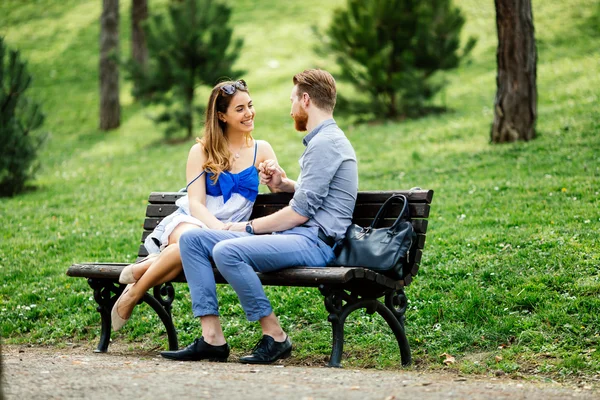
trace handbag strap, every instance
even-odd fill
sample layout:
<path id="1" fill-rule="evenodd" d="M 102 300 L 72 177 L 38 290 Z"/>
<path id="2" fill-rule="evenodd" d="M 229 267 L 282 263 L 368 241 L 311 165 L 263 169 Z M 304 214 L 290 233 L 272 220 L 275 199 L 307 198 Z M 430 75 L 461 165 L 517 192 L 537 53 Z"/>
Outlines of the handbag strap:
<path id="1" fill-rule="evenodd" d="M 374 229 L 385 214 L 385 213 L 392 204 L 394 200 L 399 199 L 403 200 L 403 206 L 396 220 L 392 225 L 389 230 L 391 231 L 395 231 L 401 221 L 405 213 L 408 220 L 408 207 L 407 209 L 408 201 L 405 195 L 399 194 L 394 194 L 388 198 L 380 208 L 372 222 L 369 229 Z"/>

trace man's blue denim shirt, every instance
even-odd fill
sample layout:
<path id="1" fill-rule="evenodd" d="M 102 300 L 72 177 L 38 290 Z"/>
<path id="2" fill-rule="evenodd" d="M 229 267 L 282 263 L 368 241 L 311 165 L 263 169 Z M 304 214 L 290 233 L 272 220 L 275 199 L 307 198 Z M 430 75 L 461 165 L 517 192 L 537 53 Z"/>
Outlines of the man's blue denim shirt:
<path id="1" fill-rule="evenodd" d="M 347 228 L 351 223 L 358 190 L 358 175 L 356 155 L 351 144 L 333 119 L 328 119 L 320 124 L 303 138 L 303 142 L 306 148 L 299 161 L 301 173 L 296 183 L 294 196 L 289 204 L 295 212 L 310 219 L 305 225 L 310 226 L 318 226 L 328 236 L 333 237 L 337 241 L 343 238 Z"/>

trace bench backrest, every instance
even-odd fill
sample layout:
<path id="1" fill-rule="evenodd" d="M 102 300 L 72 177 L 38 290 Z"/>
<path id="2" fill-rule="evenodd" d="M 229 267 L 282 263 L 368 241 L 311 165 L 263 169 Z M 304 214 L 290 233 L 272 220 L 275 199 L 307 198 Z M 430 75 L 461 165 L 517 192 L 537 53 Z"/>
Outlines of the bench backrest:
<path id="1" fill-rule="evenodd" d="M 371 222 L 383 203 L 393 194 L 404 194 L 409 200 L 409 209 L 413 225 L 417 234 L 417 239 L 413 244 L 410 253 L 410 259 L 405 262 L 403 280 L 405 285 L 411 284 L 412 276 L 417 274 L 425 242 L 431 201 L 433 196 L 433 190 L 414 189 L 405 191 L 369 191 L 359 192 L 353 216 L 353 222 L 361 226 L 368 226 Z M 138 253 L 139 258 L 144 257 L 148 254 L 143 244 L 145 239 L 165 216 L 169 215 L 177 209 L 175 201 L 186 194 L 179 192 L 152 192 L 149 197 L 149 203 L 146 210 L 146 217 L 144 223 L 144 228 Z M 268 215 L 288 205 L 292 197 L 291 193 L 272 193 L 270 194 L 259 194 L 254 206 L 251 218 L 255 218 Z M 391 226 L 400 211 L 400 204 L 394 204 L 389 211 L 389 216 L 384 219 L 383 226 Z"/>

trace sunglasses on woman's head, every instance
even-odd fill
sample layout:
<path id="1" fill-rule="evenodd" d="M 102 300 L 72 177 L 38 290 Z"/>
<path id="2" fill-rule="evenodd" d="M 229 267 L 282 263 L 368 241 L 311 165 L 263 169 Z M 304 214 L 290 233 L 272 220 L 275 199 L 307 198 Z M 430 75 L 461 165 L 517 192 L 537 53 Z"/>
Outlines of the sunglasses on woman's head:
<path id="1" fill-rule="evenodd" d="M 238 80 L 232 84 L 228 84 L 221 87 L 220 89 L 223 93 L 227 95 L 231 95 L 235 93 L 238 89 L 246 91 L 248 90 L 246 83 L 244 80 Z"/>

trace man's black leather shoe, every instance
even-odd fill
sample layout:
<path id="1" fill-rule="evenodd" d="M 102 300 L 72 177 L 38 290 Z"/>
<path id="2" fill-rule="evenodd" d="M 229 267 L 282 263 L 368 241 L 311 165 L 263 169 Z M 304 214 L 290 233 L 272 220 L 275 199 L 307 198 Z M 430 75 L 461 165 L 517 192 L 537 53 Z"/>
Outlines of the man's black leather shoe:
<path id="1" fill-rule="evenodd" d="M 181 350 L 173 351 L 164 351 L 160 353 L 164 358 L 182 361 L 193 361 L 206 360 L 211 361 L 226 362 L 230 352 L 229 344 L 227 344 L 220 346 L 214 346 L 209 344 L 204 341 L 203 337 L 195 340 L 192 344 Z"/>
<path id="2" fill-rule="evenodd" d="M 264 334 L 262 338 L 254 348 L 252 354 L 240 358 L 240 362 L 251 364 L 269 364 L 274 362 L 279 359 L 290 357 L 292 349 L 292 344 L 288 336 L 284 342 L 276 342 L 273 337 Z"/>

